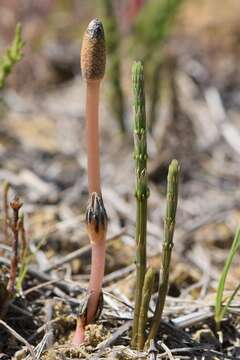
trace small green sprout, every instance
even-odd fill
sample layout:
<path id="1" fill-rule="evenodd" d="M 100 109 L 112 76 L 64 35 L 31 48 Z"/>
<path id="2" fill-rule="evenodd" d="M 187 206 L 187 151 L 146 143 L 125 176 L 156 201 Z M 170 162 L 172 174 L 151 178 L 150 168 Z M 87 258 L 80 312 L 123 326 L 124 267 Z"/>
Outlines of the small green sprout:
<path id="1" fill-rule="evenodd" d="M 2 58 L 0 60 L 0 89 L 4 87 L 7 76 L 11 73 L 12 70 L 14 65 L 22 59 L 23 55 L 23 54 L 22 50 L 24 46 L 24 42 L 22 38 L 22 28 L 20 23 L 18 23 L 16 27 L 14 40 L 13 41 L 11 45 L 6 51 Z"/>

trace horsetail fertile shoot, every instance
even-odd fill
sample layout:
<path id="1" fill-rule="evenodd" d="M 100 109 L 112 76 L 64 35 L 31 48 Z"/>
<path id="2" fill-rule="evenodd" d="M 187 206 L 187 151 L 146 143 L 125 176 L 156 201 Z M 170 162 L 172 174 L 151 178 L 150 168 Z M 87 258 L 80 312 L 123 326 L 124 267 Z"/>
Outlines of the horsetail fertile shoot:
<path id="1" fill-rule="evenodd" d="M 100 173 L 99 138 L 99 121 L 98 117 L 100 84 L 105 72 L 106 54 L 105 45 L 104 30 L 102 24 L 98 19 L 94 19 L 89 24 L 83 38 L 81 53 L 81 68 L 83 77 L 86 83 L 86 138 L 88 158 L 88 174 L 89 202 L 86 213 L 86 224 L 88 233 L 92 248 L 91 269 L 89 288 L 89 297 L 87 303 L 85 314 L 78 317 L 76 331 L 73 340 L 73 344 L 80 345 L 84 340 L 84 327 L 95 320 L 99 311 L 99 304 L 101 297 L 105 263 L 105 249 L 107 226 L 107 216 L 102 198 L 101 190 Z"/>

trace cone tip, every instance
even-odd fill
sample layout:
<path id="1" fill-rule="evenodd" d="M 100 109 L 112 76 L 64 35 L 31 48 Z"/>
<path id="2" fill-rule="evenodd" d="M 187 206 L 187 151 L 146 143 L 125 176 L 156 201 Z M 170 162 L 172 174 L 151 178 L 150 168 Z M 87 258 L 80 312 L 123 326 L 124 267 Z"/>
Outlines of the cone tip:
<path id="1" fill-rule="evenodd" d="M 96 39 L 104 38 L 104 31 L 102 23 L 99 19 L 95 18 L 96 19 L 91 20 L 87 28 L 87 32 L 90 38 L 93 39 L 95 38 Z"/>

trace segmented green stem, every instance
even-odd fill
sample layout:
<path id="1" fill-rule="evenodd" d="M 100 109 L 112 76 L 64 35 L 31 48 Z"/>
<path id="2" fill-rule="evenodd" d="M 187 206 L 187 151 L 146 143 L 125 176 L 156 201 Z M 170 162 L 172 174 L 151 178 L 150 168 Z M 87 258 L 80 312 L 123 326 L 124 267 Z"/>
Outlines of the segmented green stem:
<path id="1" fill-rule="evenodd" d="M 154 270 L 150 267 L 147 271 L 145 276 L 143 289 L 142 294 L 142 301 L 141 305 L 139 321 L 138 336 L 138 350 L 142 350 L 144 346 L 145 340 L 147 320 L 148 318 L 148 313 L 149 305 L 153 289 L 155 274 Z"/>
<path id="2" fill-rule="evenodd" d="M 143 66 L 141 62 L 134 62 L 132 70 L 133 91 L 134 99 L 134 156 L 136 163 L 136 193 L 135 191 L 137 211 L 136 212 L 136 280 L 135 303 L 132 340 L 132 346 L 136 347 L 137 343 L 139 319 L 142 297 L 142 292 L 146 268 L 146 239 L 147 217 L 147 200 L 149 193 L 147 179 L 147 152 L 146 129 L 145 95 L 144 94 L 144 81 Z"/>
<path id="3" fill-rule="evenodd" d="M 156 337 L 162 315 L 168 288 L 169 272 L 170 268 L 171 254 L 173 246 L 173 239 L 178 198 L 178 192 L 179 174 L 180 168 L 177 160 L 173 160 L 169 167 L 168 176 L 167 195 L 167 199 L 166 212 L 164 222 L 164 238 L 162 252 L 162 257 L 159 277 L 160 277 L 158 292 L 158 297 L 156 306 L 147 342 L 148 345 L 151 339 L 153 339 Z"/>
<path id="4" fill-rule="evenodd" d="M 22 39 L 21 31 L 21 25 L 17 24 L 15 32 L 15 36 L 13 41 L 11 45 L 6 51 L 6 52 L 0 60 L 0 89 L 4 86 L 6 78 L 10 73 L 11 72 L 13 67 L 16 63 L 20 61 L 23 55 L 22 50 L 24 46 L 24 43 Z"/>

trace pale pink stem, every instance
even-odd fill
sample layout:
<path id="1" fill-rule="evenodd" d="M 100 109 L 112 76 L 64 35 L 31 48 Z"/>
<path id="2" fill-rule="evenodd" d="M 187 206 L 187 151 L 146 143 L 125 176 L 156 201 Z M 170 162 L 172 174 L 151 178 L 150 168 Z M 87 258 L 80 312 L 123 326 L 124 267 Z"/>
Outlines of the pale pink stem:
<path id="1" fill-rule="evenodd" d="M 100 178 L 100 165 L 99 142 L 99 128 L 98 117 L 99 99 L 100 81 L 96 80 L 88 80 L 87 84 L 86 105 L 86 118 L 87 116 L 86 127 L 87 146 L 88 154 L 88 176 L 89 192 L 90 194 L 94 192 L 101 194 Z M 90 297 L 88 305 L 87 322 L 88 323 L 93 321 L 98 307 L 99 299 L 101 292 L 105 263 L 105 238 L 96 240 L 92 238 L 92 247 L 91 270 L 89 287 Z"/>
<path id="2" fill-rule="evenodd" d="M 72 344 L 78 346 L 84 343 L 85 337 L 85 326 L 82 322 L 80 318 L 78 316 L 77 321 L 76 329 L 74 335 L 74 336 L 72 340 Z"/>
<path id="3" fill-rule="evenodd" d="M 105 261 L 105 250 L 106 246 L 105 237 L 99 241 L 91 244 L 92 248 L 91 263 L 91 270 L 89 286 L 90 297 L 88 305 L 87 318 L 87 323 L 93 323 L 96 312 L 98 308 L 99 300 L 102 289 L 102 284 L 104 275 Z"/>
<path id="4" fill-rule="evenodd" d="M 89 193 L 96 192 L 101 195 L 100 180 L 100 167 L 99 144 L 99 134 L 98 113 L 99 99 L 100 81 L 96 80 L 87 80 L 86 109 L 86 137 L 88 157 L 88 177 Z"/>
<path id="5" fill-rule="evenodd" d="M 101 22 L 95 18 L 89 25 L 87 30 L 84 35 L 81 53 L 81 66 L 83 75 L 86 81 L 86 139 L 88 159 L 88 183 L 90 199 L 89 205 L 86 212 L 86 221 L 87 229 L 91 243 L 92 251 L 91 270 L 89 288 L 89 296 L 86 314 L 84 314 L 84 322 L 77 324 L 77 328 L 74 337 L 73 344 L 79 344 L 84 338 L 84 326 L 89 323 L 95 320 L 100 298 L 105 266 L 105 246 L 107 226 L 107 217 L 101 195 L 100 168 L 99 139 L 99 125 L 98 120 L 99 102 L 100 82 L 104 75 L 106 58 L 104 35 L 104 31 Z M 77 319 L 83 320 L 81 316 Z"/>

